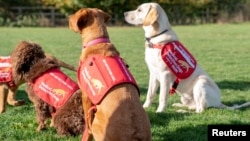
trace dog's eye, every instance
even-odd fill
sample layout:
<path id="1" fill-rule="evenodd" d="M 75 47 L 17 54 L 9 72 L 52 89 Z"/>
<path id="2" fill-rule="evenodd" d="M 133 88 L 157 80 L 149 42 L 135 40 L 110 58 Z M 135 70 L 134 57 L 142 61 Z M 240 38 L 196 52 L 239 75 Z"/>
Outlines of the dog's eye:
<path id="1" fill-rule="evenodd" d="M 141 12 L 142 10 L 140 8 L 136 11 Z"/>

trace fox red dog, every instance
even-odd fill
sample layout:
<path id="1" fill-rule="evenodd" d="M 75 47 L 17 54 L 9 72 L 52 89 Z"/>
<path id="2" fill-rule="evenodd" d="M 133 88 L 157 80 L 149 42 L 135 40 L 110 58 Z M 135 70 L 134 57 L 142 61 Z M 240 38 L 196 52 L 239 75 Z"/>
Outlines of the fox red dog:
<path id="1" fill-rule="evenodd" d="M 136 83 L 125 64 L 118 51 L 110 41 L 108 33 L 106 28 L 106 24 L 110 18 L 108 14 L 99 9 L 91 8 L 84 8 L 77 11 L 77 12 L 70 16 L 69 21 L 69 28 L 74 31 L 81 34 L 83 47 L 79 62 L 78 79 L 79 86 L 82 90 L 83 105 L 86 122 L 86 128 L 82 140 L 84 141 L 93 139 L 97 141 L 130 141 L 135 140 L 148 141 L 152 140 L 151 137 L 150 122 L 148 117 L 140 102 L 139 93 Z M 90 97 L 95 97 L 96 95 L 97 99 L 93 99 Z M 99 94 L 104 95 L 99 97 Z"/>

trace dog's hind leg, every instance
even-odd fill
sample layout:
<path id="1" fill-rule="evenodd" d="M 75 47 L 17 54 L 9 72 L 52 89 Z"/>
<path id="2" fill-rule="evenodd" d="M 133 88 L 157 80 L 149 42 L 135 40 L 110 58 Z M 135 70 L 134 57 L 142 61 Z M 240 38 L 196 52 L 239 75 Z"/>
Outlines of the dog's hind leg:
<path id="1" fill-rule="evenodd" d="M 146 100 L 143 105 L 144 108 L 148 108 L 150 106 L 153 101 L 156 94 L 157 90 L 159 86 L 159 81 L 154 77 L 150 74 L 148 89 L 147 93 Z"/>
<path id="2" fill-rule="evenodd" d="M 6 104 L 8 92 L 8 90 L 5 85 L 6 84 L 0 84 L 0 113 L 1 113 L 5 112 L 6 108 Z"/>
<path id="3" fill-rule="evenodd" d="M 36 118 L 37 120 L 38 126 L 36 130 L 38 131 L 45 130 L 47 127 L 47 121 L 52 118 L 52 114 L 56 112 L 55 111 L 53 107 L 44 102 L 40 99 L 36 99 L 36 102 L 34 102 L 36 114 Z M 53 125 L 53 120 L 52 123 L 51 125 Z"/>
<path id="4" fill-rule="evenodd" d="M 200 113 L 204 111 L 207 107 L 219 107 L 221 104 L 219 89 L 211 80 L 206 78 L 207 77 L 200 76 L 197 80 L 194 86 L 193 91 L 194 99 L 196 106 L 196 113 Z"/>
<path id="5" fill-rule="evenodd" d="M 16 100 L 16 93 L 18 88 L 17 87 L 13 87 L 9 89 L 8 94 L 7 101 L 9 105 L 15 106 L 19 106 L 25 104 L 25 101 L 23 100 Z"/>
<path id="6" fill-rule="evenodd" d="M 38 126 L 36 130 L 39 132 L 40 131 L 46 129 L 46 120 L 42 120 L 44 121 L 39 121 L 38 124 Z"/>
<path id="7" fill-rule="evenodd" d="M 38 132 L 42 130 L 44 130 L 48 127 L 46 127 L 47 119 L 41 111 L 39 111 L 38 106 L 40 104 L 36 105 L 35 106 L 36 113 L 36 117 L 38 125 L 38 126 L 36 130 Z"/>

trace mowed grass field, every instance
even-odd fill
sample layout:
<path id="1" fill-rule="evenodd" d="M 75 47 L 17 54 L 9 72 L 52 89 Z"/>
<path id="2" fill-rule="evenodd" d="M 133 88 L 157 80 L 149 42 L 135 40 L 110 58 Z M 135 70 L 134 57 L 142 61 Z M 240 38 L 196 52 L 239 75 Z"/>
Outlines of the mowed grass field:
<path id="1" fill-rule="evenodd" d="M 203 25 L 191 26 L 173 26 L 180 40 L 197 59 L 198 63 L 220 87 L 222 102 L 228 105 L 240 104 L 250 100 L 250 31 L 250 23 L 242 24 Z M 211 124 L 245 124 L 250 125 L 250 108 L 232 111 L 225 109 L 210 108 L 201 114 L 197 114 L 193 112 L 184 114 L 175 112 L 179 109 L 171 106 L 174 102 L 179 102 L 179 95 L 174 95 L 169 97 L 169 101 L 167 109 L 162 113 L 155 113 L 158 103 L 158 96 L 155 100 L 151 107 L 146 110 L 151 121 L 153 141 L 207 141 L 207 126 Z M 34 41 L 40 44 L 45 51 L 68 63 L 78 66 L 78 59 L 81 52 L 81 40 L 80 35 L 71 31 L 66 27 L 64 28 L 0 28 L 0 56 L 8 56 L 18 42 L 22 40 Z M 7 106 L 7 111 L 0 115 L 0 141 L 80 141 L 81 135 L 74 137 L 59 137 L 56 133 L 55 129 L 47 128 L 49 129 L 41 132 L 36 132 L 37 126 L 34 109 L 25 92 L 25 85 L 22 85 L 17 94 L 17 99 L 26 99 L 26 105 L 18 107 Z M 136 79 L 141 91 L 141 102 L 144 103 L 148 85 L 148 70 L 144 60 L 144 33 L 141 27 L 108 27 L 110 38 L 128 64 L 130 70 Z M 72 79 L 76 80 L 76 73 L 63 69 L 64 72 L 69 75 Z"/>

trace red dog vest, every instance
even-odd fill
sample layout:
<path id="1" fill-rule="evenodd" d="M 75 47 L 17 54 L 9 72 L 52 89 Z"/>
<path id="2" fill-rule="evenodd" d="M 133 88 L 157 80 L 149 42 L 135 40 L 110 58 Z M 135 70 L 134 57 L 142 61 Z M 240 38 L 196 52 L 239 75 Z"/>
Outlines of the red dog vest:
<path id="1" fill-rule="evenodd" d="M 78 72 L 78 81 L 82 88 L 86 93 L 92 102 L 95 105 L 101 102 L 107 92 L 114 86 L 118 84 L 125 83 L 131 83 L 135 85 L 137 88 L 136 82 L 123 61 L 119 56 L 108 57 L 104 57 L 99 55 L 95 55 L 91 57 L 88 57 L 84 62 L 80 62 Z"/>
<path id="2" fill-rule="evenodd" d="M 33 85 L 35 93 L 35 94 L 43 100 L 57 109 L 64 105 L 67 101 L 72 95 L 75 91 L 79 89 L 78 85 L 70 78 L 66 75 L 59 69 L 57 68 L 55 68 L 47 71 L 39 77 L 34 80 Z"/>
<path id="3" fill-rule="evenodd" d="M 161 51 L 161 55 L 163 60 L 171 71 L 177 78 L 174 85 L 177 85 L 173 87 L 177 87 L 179 80 L 188 78 L 194 71 L 196 67 L 197 63 L 195 59 L 181 43 L 177 41 L 173 41 L 166 44 L 164 46 Z M 174 91 L 170 92 L 171 93 L 175 92 Z"/>
<path id="4" fill-rule="evenodd" d="M 167 43 L 163 48 L 161 54 L 164 61 L 170 69 L 174 75 L 180 79 L 184 79 L 190 76 L 194 71 L 196 67 L 196 61 L 195 59 L 181 43 L 177 41 L 172 41 L 174 42 Z"/>
<path id="5" fill-rule="evenodd" d="M 14 85 L 12 82 L 12 68 L 10 56 L 3 56 L 5 57 L 0 57 L 0 82 L 9 82 L 10 87 L 11 86 L 15 86 Z"/>

